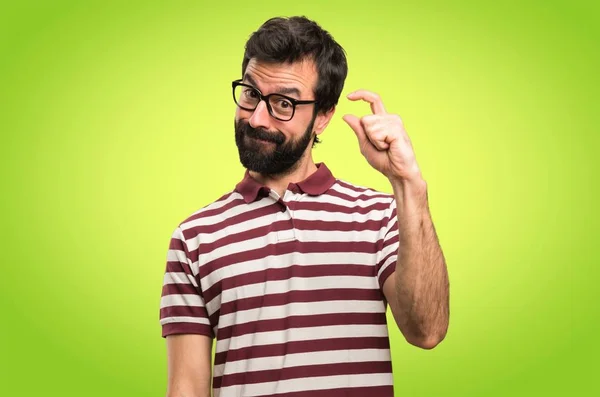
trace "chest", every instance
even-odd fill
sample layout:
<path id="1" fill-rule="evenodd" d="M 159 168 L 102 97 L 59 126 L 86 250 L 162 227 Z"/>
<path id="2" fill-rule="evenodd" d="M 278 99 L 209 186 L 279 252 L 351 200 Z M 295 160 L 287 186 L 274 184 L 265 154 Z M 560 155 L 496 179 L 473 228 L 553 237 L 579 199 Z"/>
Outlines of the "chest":
<path id="1" fill-rule="evenodd" d="M 215 320 L 229 314 L 251 309 L 268 318 L 270 311 L 286 309 L 292 313 L 303 313 L 307 311 L 307 303 L 312 302 L 310 310 L 314 310 L 319 302 L 335 302 L 340 311 L 351 311 L 357 296 L 370 300 L 378 300 L 380 295 L 376 274 L 377 257 L 383 243 L 382 216 L 369 208 L 346 210 L 337 208 L 333 211 L 322 203 L 317 206 L 300 202 L 291 202 L 284 208 L 277 203 L 261 209 L 257 217 L 240 220 L 237 224 L 220 231 L 209 238 L 203 238 L 204 244 L 198 247 L 203 252 L 199 257 L 199 286 L 204 296 L 208 313 Z M 280 309 L 259 309 L 273 307 Z"/>

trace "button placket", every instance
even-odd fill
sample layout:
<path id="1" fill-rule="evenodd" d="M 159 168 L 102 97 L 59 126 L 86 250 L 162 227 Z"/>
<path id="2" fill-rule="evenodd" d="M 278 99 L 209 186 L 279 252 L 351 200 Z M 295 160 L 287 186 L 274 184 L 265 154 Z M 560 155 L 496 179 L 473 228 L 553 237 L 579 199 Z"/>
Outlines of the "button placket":
<path id="1" fill-rule="evenodd" d="M 283 198 L 279 200 L 282 207 L 282 211 L 277 213 L 277 219 L 281 221 L 285 221 L 289 225 L 285 230 L 279 231 L 277 235 L 278 241 L 290 241 L 296 239 L 294 222 L 292 209 L 291 211 L 289 204 L 295 200 L 295 196 L 291 191 L 286 191 Z M 286 201 L 283 201 L 285 197 Z"/>

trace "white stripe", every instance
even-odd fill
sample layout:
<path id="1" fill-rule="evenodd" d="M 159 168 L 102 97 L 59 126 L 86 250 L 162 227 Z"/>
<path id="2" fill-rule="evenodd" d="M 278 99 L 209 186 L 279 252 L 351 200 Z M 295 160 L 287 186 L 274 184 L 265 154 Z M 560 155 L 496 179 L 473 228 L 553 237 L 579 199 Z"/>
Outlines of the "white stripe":
<path id="1" fill-rule="evenodd" d="M 190 284 L 197 288 L 199 288 L 194 277 L 186 273 L 182 272 L 165 272 L 164 278 L 163 285 L 170 284 Z"/>
<path id="2" fill-rule="evenodd" d="M 310 203 L 321 204 L 326 203 L 348 208 L 355 209 L 362 208 L 360 209 L 368 208 L 375 205 L 380 204 L 390 204 L 390 198 L 377 196 L 366 199 L 356 199 L 352 201 L 335 196 L 329 195 L 321 195 L 319 196 L 307 196 L 307 199 L 298 200 L 304 203 Z"/>
<path id="3" fill-rule="evenodd" d="M 184 263 L 188 264 L 192 273 L 194 277 L 198 275 L 199 271 L 198 266 L 198 262 L 191 263 L 191 261 L 183 251 L 170 249 L 167 254 L 167 261 L 175 262 Z"/>
<path id="4" fill-rule="evenodd" d="M 387 234 L 385 239 L 386 241 L 395 236 L 399 234 L 399 231 L 397 227 L 391 231 L 389 231 L 390 227 L 394 226 L 393 225 L 396 221 L 396 219 L 393 219 L 387 227 L 386 230 L 388 230 Z"/>
<path id="5" fill-rule="evenodd" d="M 385 308 L 382 301 L 338 300 L 340 301 L 306 302 L 299 302 L 276 306 L 261 307 L 254 309 L 239 311 L 223 315 L 222 313 L 219 318 L 219 327 L 222 328 L 234 325 L 238 325 L 252 322 L 285 318 L 291 316 L 308 316 L 324 314 L 357 313 L 372 313 L 385 312 Z"/>
<path id="6" fill-rule="evenodd" d="M 200 296 L 199 295 L 185 294 L 173 294 L 169 295 L 162 296 L 161 301 L 160 308 L 163 308 L 173 306 L 188 306 L 203 307 L 204 305 Z"/>
<path id="7" fill-rule="evenodd" d="M 374 266 L 376 262 L 376 254 L 361 253 L 355 252 L 336 252 L 334 253 L 297 253 L 267 256 L 253 260 L 237 262 L 228 266 L 222 267 L 206 275 L 201 281 L 204 290 L 208 289 L 216 282 L 228 278 L 260 270 L 286 268 L 293 264 L 302 264 L 307 266 L 335 264 L 356 265 Z M 197 268 L 198 264 L 194 264 L 191 268 Z"/>
<path id="8" fill-rule="evenodd" d="M 378 256 L 378 262 L 390 255 L 382 265 L 379 269 L 377 276 L 379 278 L 384 271 L 390 266 L 395 266 L 398 257 L 397 252 L 399 248 L 399 241 L 396 241 L 395 243 L 385 247 L 381 250 Z M 398 235 L 398 229 L 386 235 L 385 241 L 387 241 L 394 236 Z"/>
<path id="9" fill-rule="evenodd" d="M 210 326 L 209 320 L 207 318 L 201 317 L 179 316 L 175 316 L 173 317 L 169 317 L 163 318 L 160 320 L 160 324 L 163 325 L 174 323 L 192 323 L 209 325 Z"/>
<path id="10" fill-rule="evenodd" d="M 294 219 L 298 219 L 302 220 L 311 221 L 338 222 L 356 222 L 363 223 L 370 220 L 375 221 L 380 221 L 386 217 L 386 210 L 372 210 L 365 214 L 353 213 L 348 214 L 339 212 L 332 212 L 321 210 L 296 210 L 294 213 Z"/>
<path id="11" fill-rule="evenodd" d="M 242 241 L 219 247 L 208 253 L 203 253 L 202 258 L 204 263 L 208 263 L 219 258 L 242 252 L 247 252 L 251 250 L 263 248 L 269 244 L 273 244 L 277 242 L 277 236 L 278 232 L 271 232 L 259 237 Z"/>
<path id="12" fill-rule="evenodd" d="M 213 202 L 197 212 L 208 211 L 215 210 L 223 207 L 236 200 L 243 200 L 243 196 L 242 195 L 235 191 L 231 191 L 226 199 L 220 201 L 214 202 Z"/>
<path id="13" fill-rule="evenodd" d="M 235 361 L 213 366 L 215 376 L 219 376 L 253 371 L 270 370 L 277 370 L 281 369 L 301 366 L 327 364 L 346 363 L 374 362 L 379 361 L 390 361 L 390 349 L 353 349 L 349 350 L 340 350 L 309 352 L 290 354 L 283 356 L 254 358 L 252 359 Z"/>
<path id="14" fill-rule="evenodd" d="M 299 242 L 314 242 L 319 243 L 342 242 L 350 244 L 354 242 L 376 242 L 382 234 L 383 229 L 376 231 L 365 230 L 361 231 L 302 231 L 296 230 L 296 236 Z M 280 232 L 275 231 L 258 237 L 221 246 L 213 250 L 209 253 L 203 252 L 201 256 L 205 264 L 222 257 L 239 253 L 242 253 L 263 248 L 268 245 L 277 243 L 277 239 Z"/>
<path id="15" fill-rule="evenodd" d="M 357 197 L 362 195 L 366 196 L 387 195 L 393 197 L 390 193 L 383 192 L 374 190 L 374 189 L 356 185 L 350 182 L 343 180 L 339 181 L 354 188 L 361 190 L 359 191 L 355 190 L 345 187 L 338 183 L 337 183 L 332 186 L 332 190 L 348 195 L 352 197 Z"/>
<path id="16" fill-rule="evenodd" d="M 238 234 L 253 229 L 266 226 L 273 223 L 273 214 L 269 214 L 264 216 L 221 228 L 213 233 L 206 234 L 202 234 L 201 238 L 194 238 L 187 241 L 189 251 L 197 249 L 200 243 L 209 244 L 228 236 Z M 332 213 L 337 214 L 332 217 L 328 217 L 328 221 L 343 222 L 348 222 L 363 221 L 367 219 L 382 220 L 385 216 L 385 211 L 376 211 L 380 213 L 379 216 L 368 217 L 357 218 L 359 219 L 352 218 L 358 214 Z M 341 204 L 350 202 L 338 198 L 329 196 L 325 197 L 318 196 L 318 200 L 310 200 L 315 203 L 324 202 L 331 202 L 339 201 Z M 303 219 L 298 217 L 308 210 L 293 211 L 294 219 Z M 313 218 L 303 220 L 326 220 L 321 217 Z M 352 208 L 354 206 L 346 205 L 341 205 L 348 208 Z M 366 208 L 369 206 L 355 206 L 362 208 Z M 380 199 L 374 199 L 379 202 L 383 201 Z M 218 220 L 223 223 L 223 218 Z M 369 215 L 375 215 L 371 211 Z M 363 202 L 363 200 L 359 200 L 358 203 Z M 312 196 L 306 196 L 312 199 Z M 185 227 L 189 227 L 188 223 Z"/>
<path id="17" fill-rule="evenodd" d="M 268 225 L 273 223 L 273 215 L 267 215 L 231 225 L 220 229 L 213 233 L 203 234 L 198 238 L 194 238 L 188 241 L 188 249 L 191 251 L 197 249 L 200 243 L 205 244 L 210 244 L 225 237 L 235 235 L 250 230 Z"/>
<path id="18" fill-rule="evenodd" d="M 296 230 L 296 235 L 301 242 L 322 242 L 326 243 L 333 242 L 343 242 L 351 244 L 354 242 L 377 242 L 383 234 L 383 229 L 375 230 L 366 230 L 340 231 L 325 231 L 303 230 Z"/>
<path id="19" fill-rule="evenodd" d="M 379 254 L 379 258 L 382 259 L 399 249 L 399 240 L 395 240 L 397 241 L 393 243 L 382 248 L 382 249 Z M 392 239 L 397 236 L 398 236 L 399 232 L 398 229 L 397 229 L 385 235 L 384 244 Z"/>
<path id="20" fill-rule="evenodd" d="M 169 249 L 167 253 L 167 261 L 177 262 L 188 263 L 188 259 L 187 256 L 184 251 L 172 249 Z"/>
<path id="21" fill-rule="evenodd" d="M 236 200 L 242 200 L 243 196 L 235 191 L 230 193 L 229 197 L 225 199 L 220 201 L 216 201 L 198 210 L 191 214 L 188 218 L 191 218 L 202 214 L 203 212 L 215 210 L 219 209 Z M 194 222 L 193 221 L 188 221 L 181 224 L 181 229 L 187 229 L 190 222 Z"/>
<path id="22" fill-rule="evenodd" d="M 307 278 L 301 277 L 292 277 L 288 279 L 280 280 L 269 280 L 230 289 L 223 291 L 222 296 L 222 303 L 248 298 L 273 294 L 284 293 L 292 291 L 310 291 L 323 290 L 335 288 L 371 289 L 379 287 L 372 283 L 374 282 L 374 277 L 352 276 L 324 276 Z"/>
<path id="23" fill-rule="evenodd" d="M 250 212 L 253 212 L 259 209 L 273 204 L 273 202 L 269 200 L 261 200 L 245 205 L 238 205 L 223 212 L 212 216 L 198 218 L 190 221 L 185 224 L 186 229 L 188 229 L 199 226 L 215 225 L 223 222 L 235 216 Z"/>
<path id="24" fill-rule="evenodd" d="M 196 250 L 200 244 L 209 244 L 219 240 L 225 237 L 234 235 L 254 229 L 266 226 L 280 220 L 276 218 L 271 214 L 223 228 L 213 233 L 207 234 L 203 234 L 187 241 L 189 251 Z M 377 221 L 383 220 L 386 215 L 384 211 L 372 211 L 366 214 L 344 214 L 321 211 L 298 210 L 293 212 L 294 220 L 352 223 L 352 222 L 363 223 L 370 220 Z M 304 237 L 304 241 L 348 241 L 341 237 L 345 234 L 349 236 L 363 235 L 363 233 L 374 233 L 378 235 L 379 231 L 364 230 L 348 231 L 318 231 L 318 235 L 312 230 L 297 230 L 297 233 L 303 233 L 308 236 L 314 237 L 318 236 L 320 238 L 308 240 Z M 262 235 L 254 240 L 261 241 L 267 241 L 273 244 L 277 232 L 274 232 L 269 235 Z M 362 237 L 359 241 L 369 241 L 367 237 Z M 209 253 L 217 256 L 214 251 L 203 252 L 203 254 Z M 240 244 L 240 242 L 234 242 L 230 245 L 235 245 Z M 217 247 L 220 248 L 229 247 L 229 245 Z M 327 233 L 330 236 L 324 237 Z M 252 241 L 246 240 L 242 242 Z"/>
<path id="25" fill-rule="evenodd" d="M 314 377 L 290 379 L 277 381 L 224 387 L 219 389 L 215 389 L 215 397 L 227 397 L 242 396 L 247 397 L 304 391 L 341 388 L 385 386 L 393 384 L 393 378 L 391 373 L 377 373 L 375 374 L 339 375 L 333 376 Z"/>
<path id="26" fill-rule="evenodd" d="M 359 324 L 357 325 L 344 325 L 324 326 L 316 328 L 312 327 L 292 328 L 285 330 L 247 334 L 225 339 L 218 340 L 216 344 L 216 353 L 223 352 L 223 351 L 264 345 L 277 344 L 288 342 L 350 337 L 352 338 L 369 337 L 388 337 L 388 332 L 386 324 L 367 325 Z M 384 303 L 380 302 L 381 306 Z"/>
<path id="27" fill-rule="evenodd" d="M 300 277 L 293 277 L 283 280 L 262 280 L 254 284 L 250 284 L 225 290 L 210 301 L 206 305 L 208 312 L 212 313 L 219 309 L 222 304 L 242 299 L 273 294 L 283 293 L 291 291 L 311 291 L 335 288 L 345 288 L 368 289 L 379 288 L 375 278 L 371 277 L 355 276 L 325 276 L 308 278 Z"/>
<path id="28" fill-rule="evenodd" d="M 337 241 L 341 242 L 362 241 L 376 241 L 381 233 L 380 230 L 345 231 L 303 230 L 296 229 L 296 235 L 298 239 L 304 242 L 324 242 Z M 238 252 L 242 252 L 250 249 L 261 248 L 266 245 L 276 243 L 279 231 L 276 231 L 251 239 L 239 241 L 234 241 L 229 244 L 219 246 L 211 251 L 204 251 L 203 254 L 209 254 L 204 262 L 207 262 L 216 258 Z M 254 228 L 264 227 L 277 221 L 270 216 L 248 222 L 239 224 L 234 227 L 226 228 L 217 233 L 201 236 L 202 243 L 210 243 L 227 236 L 233 235 L 247 231 L 249 227 Z M 197 249 L 200 243 L 200 239 L 191 239 L 189 245 L 191 250 Z M 239 244 L 247 244 L 248 248 L 241 248 Z M 283 230 L 293 230 L 290 228 Z M 235 250 L 230 249 L 235 246 Z"/>
<path id="29" fill-rule="evenodd" d="M 380 258 L 382 259 L 393 253 L 397 252 L 399 248 L 399 242 L 396 242 L 396 243 L 388 245 L 389 246 L 385 247 L 381 250 Z"/>

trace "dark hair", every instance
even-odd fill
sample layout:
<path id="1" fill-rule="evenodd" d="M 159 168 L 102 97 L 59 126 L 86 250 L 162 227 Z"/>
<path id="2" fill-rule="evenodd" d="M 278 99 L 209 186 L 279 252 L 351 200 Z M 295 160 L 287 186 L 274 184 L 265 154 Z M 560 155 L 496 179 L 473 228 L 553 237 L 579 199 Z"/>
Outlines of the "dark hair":
<path id="1" fill-rule="evenodd" d="M 256 31 L 252 34 L 246 43 L 242 67 L 242 77 L 245 72 L 250 59 L 270 63 L 291 63 L 308 59 L 313 60 L 317 70 L 317 84 L 314 92 L 315 98 L 318 102 L 315 106 L 315 115 L 319 112 L 326 112 L 332 109 L 337 103 L 342 91 L 347 72 L 347 63 L 344 50 L 327 31 L 323 30 L 316 22 L 310 20 L 303 16 L 296 16 L 288 18 L 278 17 L 269 19 Z M 315 136 L 315 143 L 320 142 Z"/>

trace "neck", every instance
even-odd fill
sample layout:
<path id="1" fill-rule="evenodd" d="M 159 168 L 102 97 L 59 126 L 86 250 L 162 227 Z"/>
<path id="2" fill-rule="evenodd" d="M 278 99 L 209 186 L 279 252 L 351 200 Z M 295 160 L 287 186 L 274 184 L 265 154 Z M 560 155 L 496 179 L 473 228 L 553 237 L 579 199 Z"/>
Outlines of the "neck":
<path id="1" fill-rule="evenodd" d="M 289 184 L 299 182 L 305 179 L 317 170 L 317 168 L 311 156 L 307 156 L 304 160 L 300 160 L 298 165 L 292 168 L 292 170 L 288 173 L 273 175 L 266 175 L 257 173 L 253 171 L 249 171 L 251 177 L 262 184 L 277 192 L 280 197 L 282 197 L 287 189 Z"/>

